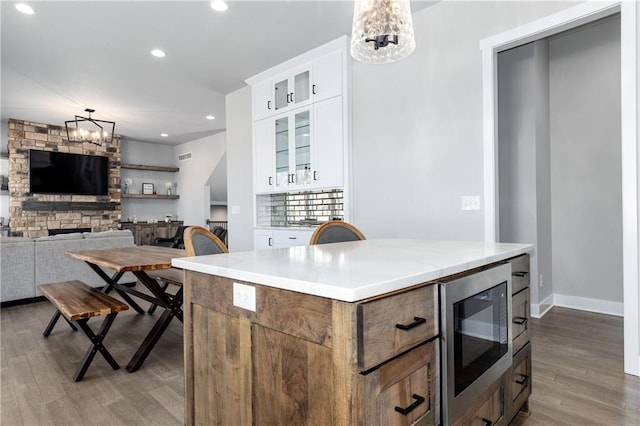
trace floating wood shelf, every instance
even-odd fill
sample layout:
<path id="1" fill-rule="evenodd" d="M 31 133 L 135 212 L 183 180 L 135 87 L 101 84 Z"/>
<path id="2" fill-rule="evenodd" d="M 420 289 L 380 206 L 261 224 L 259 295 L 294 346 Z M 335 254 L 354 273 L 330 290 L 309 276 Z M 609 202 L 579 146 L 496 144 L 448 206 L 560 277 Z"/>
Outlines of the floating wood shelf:
<path id="1" fill-rule="evenodd" d="M 64 211 L 87 210 L 115 210 L 116 203 L 112 202 L 66 202 L 38 201 L 24 201 L 21 208 L 25 211 Z"/>
<path id="2" fill-rule="evenodd" d="M 123 198 L 145 199 L 179 199 L 179 195 L 167 195 L 155 194 L 157 195 L 149 194 L 134 194 L 128 193 L 126 194 L 121 194 L 122 199 Z"/>
<path id="3" fill-rule="evenodd" d="M 180 168 L 176 167 L 154 166 L 149 165 L 129 164 L 121 164 L 121 168 L 124 169 L 142 170 L 149 171 L 172 172 L 178 172 Z"/>

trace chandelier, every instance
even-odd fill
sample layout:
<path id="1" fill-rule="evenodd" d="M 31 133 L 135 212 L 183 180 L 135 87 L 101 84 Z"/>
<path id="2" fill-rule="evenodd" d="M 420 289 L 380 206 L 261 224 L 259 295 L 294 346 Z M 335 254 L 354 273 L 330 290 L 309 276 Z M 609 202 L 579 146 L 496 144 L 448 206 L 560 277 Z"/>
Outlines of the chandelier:
<path id="1" fill-rule="evenodd" d="M 90 116 L 96 110 L 87 108 L 84 111 L 88 113 L 89 117 L 84 117 L 76 115 L 74 120 L 65 121 L 65 126 L 68 140 L 76 142 L 87 142 L 99 145 L 110 141 L 114 139 L 115 122 L 95 119 Z M 81 127 L 82 123 L 90 123 L 91 130 Z M 108 130 L 110 125 L 111 126 L 110 133 Z"/>
<path id="2" fill-rule="evenodd" d="M 355 0 L 352 33 L 350 52 L 353 58 L 361 62 L 375 64 L 395 62 L 405 58 L 415 50 L 415 41 L 409 0 Z"/>

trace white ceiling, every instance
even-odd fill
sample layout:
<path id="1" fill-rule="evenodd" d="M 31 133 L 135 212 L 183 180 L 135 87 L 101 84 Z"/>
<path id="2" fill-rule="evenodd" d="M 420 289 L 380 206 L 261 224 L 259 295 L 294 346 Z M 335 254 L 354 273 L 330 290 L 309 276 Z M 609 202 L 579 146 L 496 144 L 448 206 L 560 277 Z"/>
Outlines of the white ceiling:
<path id="1" fill-rule="evenodd" d="M 15 2 L 1 0 L 0 4 L 1 22 L 1 119 L 15 118 L 62 125 L 76 114 L 86 116 L 84 108 L 95 108 L 94 118 L 116 121 L 116 132 L 128 139 L 175 145 L 222 131 L 225 127 L 225 95 L 243 87 L 245 79 L 286 60 L 345 34 L 350 34 L 353 9 L 353 1 L 229 1 L 229 11 L 219 13 L 210 8 L 208 1 L 27 1 L 35 11 L 35 15 L 25 15 L 14 9 Z M 162 48 L 168 55 L 160 60 L 150 55 L 153 48 Z M 430 1 L 412 1 L 413 12 L 434 3 Z M 216 120 L 205 120 L 208 114 L 214 115 Z M 159 137 L 161 133 L 168 133 L 168 138 Z"/>

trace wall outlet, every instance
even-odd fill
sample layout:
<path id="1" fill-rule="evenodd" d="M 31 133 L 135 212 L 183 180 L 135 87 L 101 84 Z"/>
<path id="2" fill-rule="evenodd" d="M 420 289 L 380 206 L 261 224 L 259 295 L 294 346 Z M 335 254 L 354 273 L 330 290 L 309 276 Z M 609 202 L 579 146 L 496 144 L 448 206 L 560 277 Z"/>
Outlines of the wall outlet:
<path id="1" fill-rule="evenodd" d="M 542 274 L 540 274 L 539 279 L 539 286 L 541 289 L 544 288 L 544 278 Z"/>
<path id="2" fill-rule="evenodd" d="M 255 312 L 256 310 L 256 296 L 255 287 L 233 282 L 233 304 L 234 306 L 249 310 Z"/>
<path id="3" fill-rule="evenodd" d="M 476 210 L 480 210 L 480 196 L 462 196 L 461 201 L 461 206 L 462 210 L 469 211 Z"/>

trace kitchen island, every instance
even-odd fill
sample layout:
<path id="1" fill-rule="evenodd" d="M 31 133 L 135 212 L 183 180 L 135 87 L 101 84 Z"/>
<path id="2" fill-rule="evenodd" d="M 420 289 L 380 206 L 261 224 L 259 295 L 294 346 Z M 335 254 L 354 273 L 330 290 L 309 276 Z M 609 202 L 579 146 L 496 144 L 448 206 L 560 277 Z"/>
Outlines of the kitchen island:
<path id="1" fill-rule="evenodd" d="M 452 277 L 462 276 L 525 254 L 532 250 L 532 245 L 496 243 L 382 239 L 175 259 L 172 266 L 185 269 L 184 310 L 185 379 L 186 383 L 185 424 L 354 424 L 440 424 L 440 313 L 437 283 Z"/>

